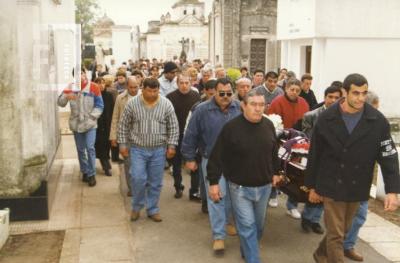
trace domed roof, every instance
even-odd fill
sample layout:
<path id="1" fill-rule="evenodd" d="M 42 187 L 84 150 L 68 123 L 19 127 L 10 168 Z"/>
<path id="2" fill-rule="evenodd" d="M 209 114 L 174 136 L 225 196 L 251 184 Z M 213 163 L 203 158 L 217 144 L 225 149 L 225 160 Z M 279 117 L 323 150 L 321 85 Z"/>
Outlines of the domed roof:
<path id="1" fill-rule="evenodd" d="M 98 27 L 110 27 L 114 25 L 115 25 L 114 21 L 105 14 L 104 13 L 103 17 L 100 18 L 96 21 L 95 26 Z"/>
<path id="2" fill-rule="evenodd" d="M 180 0 L 174 4 L 173 7 L 174 8 L 178 6 L 189 4 L 201 4 L 203 3 L 199 2 L 199 0 Z"/>

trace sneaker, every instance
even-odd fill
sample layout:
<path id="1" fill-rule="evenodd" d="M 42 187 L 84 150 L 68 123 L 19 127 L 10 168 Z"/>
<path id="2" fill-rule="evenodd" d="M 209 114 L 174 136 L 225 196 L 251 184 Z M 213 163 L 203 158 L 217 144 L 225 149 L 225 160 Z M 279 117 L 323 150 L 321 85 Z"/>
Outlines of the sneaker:
<path id="1" fill-rule="evenodd" d="M 269 207 L 275 208 L 278 207 L 278 199 L 276 198 L 270 198 L 269 202 L 268 203 Z"/>
<path id="2" fill-rule="evenodd" d="M 96 184 L 96 180 L 94 175 L 89 177 L 88 178 L 88 184 L 90 187 L 94 187 Z"/>
<path id="3" fill-rule="evenodd" d="M 155 222 L 162 222 L 162 219 L 159 213 L 155 213 L 157 214 L 149 215 L 148 214 L 148 218 L 149 218 Z"/>
<path id="4" fill-rule="evenodd" d="M 137 212 L 137 211 L 132 210 L 130 216 L 130 221 L 137 221 L 139 219 L 140 215 L 140 211 Z"/>
<path id="5" fill-rule="evenodd" d="M 224 240 L 214 240 L 213 243 L 213 249 L 215 253 L 223 253 L 225 248 L 224 245 Z"/>
<path id="6" fill-rule="evenodd" d="M 301 217 L 301 215 L 299 211 L 295 208 L 293 209 L 285 211 L 287 212 L 285 213 L 295 219 L 300 219 Z"/>
<path id="7" fill-rule="evenodd" d="M 235 226 L 231 224 L 227 224 L 225 227 L 226 229 L 226 233 L 230 236 L 235 236 L 237 235 L 237 231 Z"/>

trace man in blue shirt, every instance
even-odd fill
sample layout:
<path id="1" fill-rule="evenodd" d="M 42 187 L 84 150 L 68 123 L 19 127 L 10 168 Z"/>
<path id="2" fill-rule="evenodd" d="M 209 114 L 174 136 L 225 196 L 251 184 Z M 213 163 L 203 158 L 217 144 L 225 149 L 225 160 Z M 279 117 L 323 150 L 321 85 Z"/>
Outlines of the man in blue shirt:
<path id="1" fill-rule="evenodd" d="M 237 100 L 232 100 L 233 91 L 231 82 L 225 78 L 217 79 L 216 88 L 216 95 L 211 99 L 197 106 L 192 115 L 184 135 L 181 151 L 186 163 L 186 167 L 193 171 L 198 169 L 195 159 L 198 151 L 202 157 L 201 169 L 206 185 L 206 190 L 208 190 L 209 183 L 207 179 L 207 165 L 209 156 L 217 138 L 222 128 L 227 122 L 240 114 L 240 104 Z M 236 231 L 232 225 L 228 223 L 231 208 L 229 194 L 226 190 L 226 182 L 223 175 L 219 181 L 219 186 L 221 190 L 222 197 L 219 202 L 215 202 L 208 197 L 208 205 L 209 215 L 213 236 L 213 248 L 216 253 L 224 251 L 224 241 L 226 234 L 236 234 Z"/>

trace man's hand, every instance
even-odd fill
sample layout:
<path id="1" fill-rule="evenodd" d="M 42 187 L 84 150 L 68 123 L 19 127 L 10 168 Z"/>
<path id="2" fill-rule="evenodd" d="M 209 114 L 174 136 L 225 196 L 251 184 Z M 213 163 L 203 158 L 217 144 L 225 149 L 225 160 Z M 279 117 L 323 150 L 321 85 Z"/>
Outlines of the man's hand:
<path id="1" fill-rule="evenodd" d="M 219 185 L 217 184 L 215 185 L 210 185 L 209 188 L 209 195 L 212 200 L 217 203 L 218 202 L 222 199 L 221 193 L 220 192 Z"/>
<path id="2" fill-rule="evenodd" d="M 175 148 L 173 147 L 169 147 L 167 148 L 166 157 L 167 159 L 171 159 L 175 156 L 176 152 Z"/>
<path id="3" fill-rule="evenodd" d="M 118 146 L 117 141 L 118 140 L 111 140 L 111 146 L 116 147 Z"/>
<path id="4" fill-rule="evenodd" d="M 121 155 L 125 158 L 129 156 L 128 149 L 129 148 L 120 148 L 119 151 Z"/>
<path id="5" fill-rule="evenodd" d="M 198 168 L 196 161 L 189 161 L 185 163 L 185 167 L 191 171 L 196 171 Z"/>
<path id="6" fill-rule="evenodd" d="M 71 93 L 69 94 L 65 94 L 65 98 L 66 96 L 67 100 L 71 101 L 69 100 L 76 100 L 77 99 L 77 95 L 73 94 L 75 93 Z"/>
<path id="7" fill-rule="evenodd" d="M 316 192 L 315 189 L 310 189 L 309 195 L 309 199 L 310 203 L 319 203 L 323 201 L 323 197 Z"/>
<path id="8" fill-rule="evenodd" d="M 393 211 L 397 210 L 397 209 L 399 205 L 399 201 L 396 193 L 388 193 L 385 198 L 384 205 L 384 211 L 392 212 Z"/>
<path id="9" fill-rule="evenodd" d="M 278 175 L 273 175 L 272 180 L 272 185 L 273 187 L 277 187 L 278 184 L 282 181 L 282 177 Z"/>

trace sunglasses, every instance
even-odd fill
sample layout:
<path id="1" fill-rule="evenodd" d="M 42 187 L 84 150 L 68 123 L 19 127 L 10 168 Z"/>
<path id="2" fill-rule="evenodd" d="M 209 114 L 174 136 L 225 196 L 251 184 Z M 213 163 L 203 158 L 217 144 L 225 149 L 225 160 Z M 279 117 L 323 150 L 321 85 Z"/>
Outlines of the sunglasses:
<path id="1" fill-rule="evenodd" d="M 217 94 L 221 97 L 228 96 L 226 97 L 231 97 L 233 93 L 231 92 L 224 92 L 222 91 Z"/>

